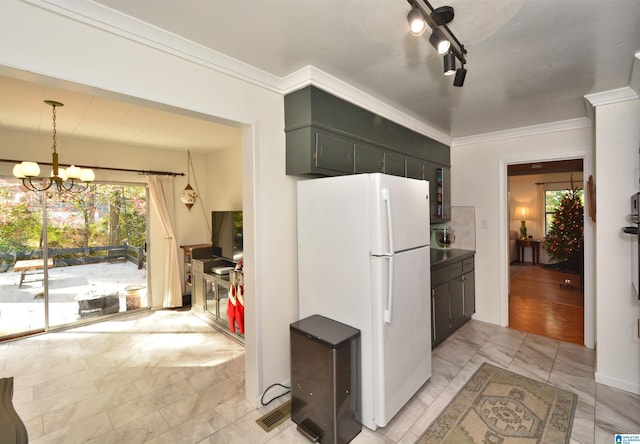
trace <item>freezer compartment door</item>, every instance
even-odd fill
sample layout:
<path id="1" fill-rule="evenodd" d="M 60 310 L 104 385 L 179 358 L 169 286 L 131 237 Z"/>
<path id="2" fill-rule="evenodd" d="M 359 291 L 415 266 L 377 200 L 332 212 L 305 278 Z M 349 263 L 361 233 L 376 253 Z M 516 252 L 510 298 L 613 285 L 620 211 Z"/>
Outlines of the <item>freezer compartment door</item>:
<path id="1" fill-rule="evenodd" d="M 428 245 L 430 241 L 428 187 L 428 182 L 421 180 L 411 179 L 381 174 L 371 174 L 372 220 L 372 255 L 383 255 L 418 247 Z"/>
<path id="2" fill-rule="evenodd" d="M 385 257 L 372 258 L 374 285 L 374 363 L 375 421 L 378 426 L 385 426 L 431 376 L 431 332 L 429 247 L 424 247 Z M 392 294 L 388 295 L 390 278 L 392 282 Z M 392 268 L 393 276 L 388 275 Z"/>

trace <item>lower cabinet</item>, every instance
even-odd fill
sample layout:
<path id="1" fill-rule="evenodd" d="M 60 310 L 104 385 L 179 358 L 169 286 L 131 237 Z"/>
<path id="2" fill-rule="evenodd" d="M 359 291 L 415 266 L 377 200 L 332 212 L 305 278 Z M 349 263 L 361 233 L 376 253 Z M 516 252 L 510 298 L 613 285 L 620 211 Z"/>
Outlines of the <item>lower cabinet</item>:
<path id="1" fill-rule="evenodd" d="M 208 259 L 204 260 L 193 260 L 193 278 L 192 311 L 199 316 L 209 322 L 223 332 L 243 343 L 244 343 L 244 335 L 236 328 L 234 322 L 234 331 L 232 332 L 230 326 L 228 308 L 230 303 L 229 298 L 231 291 L 230 275 L 210 273 L 213 266 L 220 265 L 216 259 Z M 235 310 L 233 316 L 239 324 Z"/>
<path id="2" fill-rule="evenodd" d="M 469 257 L 455 261 L 448 261 L 442 264 L 433 265 L 431 270 L 432 326 L 432 349 L 440 343 L 470 319 L 475 310 L 474 257 Z"/>
<path id="3" fill-rule="evenodd" d="M 229 329 L 229 321 L 227 311 L 229 300 L 230 284 L 228 275 L 218 276 L 208 274 L 204 274 L 203 278 L 204 282 L 205 302 L 205 309 L 207 313 L 212 319 L 216 323 L 223 328 Z"/>

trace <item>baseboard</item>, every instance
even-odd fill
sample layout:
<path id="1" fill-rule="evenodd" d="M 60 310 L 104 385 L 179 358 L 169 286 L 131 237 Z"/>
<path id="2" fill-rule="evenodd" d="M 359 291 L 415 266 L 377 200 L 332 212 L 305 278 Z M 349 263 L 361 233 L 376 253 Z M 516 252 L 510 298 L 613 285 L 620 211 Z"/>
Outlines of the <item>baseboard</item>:
<path id="1" fill-rule="evenodd" d="M 596 372 L 595 375 L 595 381 L 602 384 L 622 390 L 635 394 L 640 395 L 640 384 L 627 381 L 623 380 Z"/>
<path id="2" fill-rule="evenodd" d="M 483 316 L 476 313 L 472 315 L 472 319 L 483 322 L 491 324 L 498 326 L 501 326 L 500 323 L 499 319 L 488 317 Z"/>

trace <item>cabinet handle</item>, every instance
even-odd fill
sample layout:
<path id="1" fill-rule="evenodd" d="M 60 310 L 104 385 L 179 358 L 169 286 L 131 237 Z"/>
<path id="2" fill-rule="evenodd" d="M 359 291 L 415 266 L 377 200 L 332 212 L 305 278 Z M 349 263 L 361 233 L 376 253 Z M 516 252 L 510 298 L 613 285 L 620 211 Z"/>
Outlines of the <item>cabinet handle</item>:
<path id="1" fill-rule="evenodd" d="M 433 336 L 432 341 L 436 341 L 435 316 L 435 289 L 431 289 L 431 305 L 432 325 L 432 332 Z"/>

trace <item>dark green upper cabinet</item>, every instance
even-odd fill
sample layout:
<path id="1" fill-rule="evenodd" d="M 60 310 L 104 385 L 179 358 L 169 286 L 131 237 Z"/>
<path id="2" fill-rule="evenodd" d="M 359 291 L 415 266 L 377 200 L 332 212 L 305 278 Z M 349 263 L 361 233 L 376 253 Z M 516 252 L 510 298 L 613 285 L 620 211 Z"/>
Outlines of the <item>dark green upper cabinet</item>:
<path id="1" fill-rule="evenodd" d="M 431 193 L 431 222 L 442 222 L 450 220 L 449 170 L 450 164 L 450 147 L 312 86 L 308 86 L 285 96 L 286 170 L 287 175 L 312 176 L 316 177 L 360 173 L 380 172 L 393 175 L 429 180 Z M 441 168 L 444 180 L 440 182 L 440 188 L 430 181 L 436 180 L 437 168 Z M 443 201 L 439 207 L 435 206 L 434 200 L 438 194 Z"/>
<path id="2" fill-rule="evenodd" d="M 286 133 L 286 140 L 287 146 L 302 147 L 298 149 L 287 150 L 286 169 L 287 175 L 300 175 L 311 174 L 321 176 L 328 176 L 354 173 L 354 144 L 352 140 L 329 132 L 316 129 L 312 127 L 305 127 Z"/>
<path id="3" fill-rule="evenodd" d="M 355 143 L 355 173 L 373 173 L 377 172 L 381 173 L 384 172 L 384 159 L 385 155 L 384 151 L 362 143 Z"/>
<path id="4" fill-rule="evenodd" d="M 405 162 L 406 156 L 397 153 L 391 152 L 384 152 L 384 173 L 397 176 L 406 177 L 406 173 Z"/>

